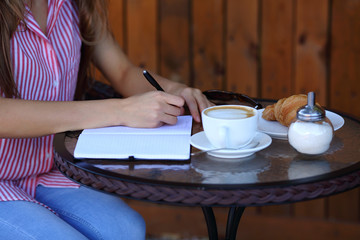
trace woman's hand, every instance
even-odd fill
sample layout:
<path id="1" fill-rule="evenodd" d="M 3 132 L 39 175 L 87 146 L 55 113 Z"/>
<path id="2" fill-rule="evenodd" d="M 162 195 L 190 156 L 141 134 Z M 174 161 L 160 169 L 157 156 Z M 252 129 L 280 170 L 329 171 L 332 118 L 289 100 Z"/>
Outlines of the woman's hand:
<path id="1" fill-rule="evenodd" d="M 183 112 L 184 99 L 181 97 L 169 94 L 164 92 L 158 91 L 152 91 L 145 93 L 132 96 L 121 100 L 121 102 L 117 109 L 119 114 L 120 124 L 131 127 L 143 127 L 147 128 L 158 127 L 164 124 L 176 124 L 177 120 L 177 116 L 181 115 Z"/>
<path id="2" fill-rule="evenodd" d="M 196 122 L 201 122 L 201 113 L 204 109 L 213 105 L 202 93 L 199 89 L 188 87 L 184 85 L 180 86 L 173 91 L 172 93 L 175 95 L 180 96 L 184 99 L 189 110 L 191 114 Z"/>

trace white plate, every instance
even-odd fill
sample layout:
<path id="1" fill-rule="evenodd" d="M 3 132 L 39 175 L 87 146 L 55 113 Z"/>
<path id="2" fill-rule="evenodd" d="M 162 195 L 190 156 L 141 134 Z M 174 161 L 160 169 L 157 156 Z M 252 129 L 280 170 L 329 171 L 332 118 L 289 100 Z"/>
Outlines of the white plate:
<path id="1" fill-rule="evenodd" d="M 281 125 L 279 122 L 275 121 L 268 121 L 262 118 L 262 113 L 265 109 L 260 109 L 258 110 L 259 114 L 258 129 L 259 131 L 267 134 L 274 138 L 278 139 L 282 139 L 286 140 L 287 138 L 288 131 L 288 127 Z M 344 124 L 344 119 L 339 115 L 333 112 L 326 110 L 326 117 L 330 120 L 333 125 L 335 131 L 341 128 Z"/>
<path id="2" fill-rule="evenodd" d="M 255 144 L 256 146 L 254 147 L 244 148 L 237 150 L 221 150 L 209 152 L 206 154 L 208 154 L 215 157 L 224 158 L 243 158 L 251 155 L 258 151 L 262 150 L 270 145 L 272 141 L 271 137 L 264 133 L 258 132 L 255 136 L 251 143 L 247 144 L 250 146 Z M 215 148 L 208 140 L 203 131 L 192 135 L 190 142 L 192 146 L 201 150 L 210 150 Z"/>

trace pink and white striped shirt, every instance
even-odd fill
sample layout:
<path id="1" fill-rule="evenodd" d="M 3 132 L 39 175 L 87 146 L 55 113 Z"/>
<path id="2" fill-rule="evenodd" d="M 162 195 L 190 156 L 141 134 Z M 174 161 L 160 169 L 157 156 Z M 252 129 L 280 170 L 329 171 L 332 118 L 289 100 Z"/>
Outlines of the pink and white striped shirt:
<path id="1" fill-rule="evenodd" d="M 25 23 L 20 23 L 17 30 L 11 39 L 10 47 L 15 81 L 22 99 L 29 100 L 56 101 L 69 101 L 73 100 L 76 86 L 80 57 L 81 40 L 79 30 L 79 21 L 77 8 L 73 0 L 48 0 L 47 34 L 42 33 L 29 8 L 25 18 Z M 36 138 L 16 139 L 0 139 L 0 201 L 21 200 L 36 202 L 35 197 L 36 186 L 40 184 L 49 187 L 78 187 L 78 185 L 65 177 L 53 167 L 53 135 Z"/>

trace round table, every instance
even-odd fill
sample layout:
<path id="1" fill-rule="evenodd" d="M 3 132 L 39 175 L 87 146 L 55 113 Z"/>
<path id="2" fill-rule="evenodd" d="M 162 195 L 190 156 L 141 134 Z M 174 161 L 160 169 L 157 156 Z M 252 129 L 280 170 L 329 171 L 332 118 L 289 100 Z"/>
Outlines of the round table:
<path id="1" fill-rule="evenodd" d="M 226 239 L 235 239 L 238 225 L 245 207 L 290 203 L 324 197 L 352 189 L 360 185 L 360 121 L 352 117 L 342 115 L 345 121 L 344 127 L 336 131 L 329 150 L 323 154 L 315 156 L 309 156 L 298 153 L 289 144 L 287 140 L 273 139 L 270 146 L 248 157 L 240 159 L 221 159 L 211 156 L 206 153 L 193 156 L 187 161 L 178 161 L 150 160 L 144 161 L 92 159 L 74 159 L 73 154 L 79 132 L 69 132 L 56 134 L 54 139 L 55 155 L 55 164 L 64 175 L 77 182 L 95 189 L 115 194 L 123 197 L 163 204 L 170 204 L 202 207 L 207 224 L 210 239 L 218 239 L 216 220 L 211 207 L 220 206 L 229 208 L 228 222 L 226 232 Z M 201 124 L 193 123 L 193 134 L 203 130 Z M 262 101 L 265 107 L 270 102 Z M 199 151 L 192 147 L 192 152 Z"/>

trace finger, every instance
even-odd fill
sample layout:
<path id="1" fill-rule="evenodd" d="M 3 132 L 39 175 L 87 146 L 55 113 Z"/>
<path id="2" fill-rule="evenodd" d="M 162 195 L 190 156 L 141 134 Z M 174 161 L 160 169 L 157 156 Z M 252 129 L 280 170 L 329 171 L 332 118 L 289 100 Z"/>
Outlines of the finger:
<path id="1" fill-rule="evenodd" d="M 186 99 L 186 103 L 191 114 L 196 122 L 200 122 L 201 121 L 200 114 L 197 102 L 195 98 L 191 96 Z"/>
<path id="2" fill-rule="evenodd" d="M 178 107 L 174 105 L 170 105 L 166 103 L 164 103 L 162 108 L 164 113 L 172 116 L 177 116 L 181 115 L 182 111 L 181 109 L 184 107 Z"/>
<path id="3" fill-rule="evenodd" d="M 175 106 L 180 107 L 184 106 L 185 102 L 185 100 L 181 97 L 170 94 L 165 93 L 164 98 L 165 96 L 165 100 L 168 104 L 173 105 Z"/>
<path id="4" fill-rule="evenodd" d="M 200 117 L 198 118 L 199 119 L 193 118 L 199 122 L 201 121 L 201 112 L 205 109 L 209 107 L 214 106 L 214 104 L 209 101 L 206 97 L 206 96 L 201 93 L 199 94 L 195 94 L 194 96 L 195 102 L 189 100 L 190 103 L 187 103 L 191 113 L 192 110 L 192 114 L 198 115 Z M 192 107 L 189 106 L 191 105 Z"/>
<path id="5" fill-rule="evenodd" d="M 166 114 L 164 113 L 161 118 L 160 121 L 165 124 L 174 125 L 176 124 L 178 119 L 177 120 L 177 116 L 171 115 Z"/>
<path id="6" fill-rule="evenodd" d="M 195 96 L 196 101 L 199 109 L 199 112 L 201 112 L 206 108 L 212 106 L 212 103 L 208 101 L 206 97 L 203 95 L 198 95 L 200 96 Z"/>
<path id="7" fill-rule="evenodd" d="M 182 107 L 180 109 L 180 115 L 184 115 L 185 113 L 185 109 L 186 108 Z"/>

